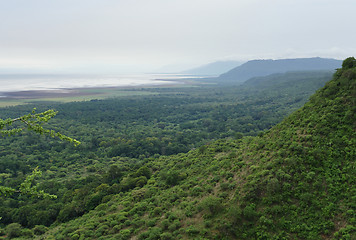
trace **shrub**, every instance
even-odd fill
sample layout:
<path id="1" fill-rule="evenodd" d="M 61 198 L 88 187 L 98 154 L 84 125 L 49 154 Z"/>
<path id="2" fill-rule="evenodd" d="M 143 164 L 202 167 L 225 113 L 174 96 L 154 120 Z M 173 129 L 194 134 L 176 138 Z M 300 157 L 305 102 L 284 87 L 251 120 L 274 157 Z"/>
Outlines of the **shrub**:
<path id="1" fill-rule="evenodd" d="M 130 239 L 129 238 L 131 234 L 130 230 L 128 229 L 123 229 L 125 230 L 121 230 L 120 233 L 120 239 L 124 239 L 122 240 L 126 239 Z"/>
<path id="2" fill-rule="evenodd" d="M 200 232 L 196 227 L 192 226 L 191 226 L 186 229 L 186 233 L 191 236 L 199 234 Z"/>
<path id="3" fill-rule="evenodd" d="M 48 232 L 48 228 L 46 226 L 42 225 L 36 225 L 33 229 L 34 234 L 37 235 L 41 235 L 45 233 L 47 230 Z"/>
<path id="4" fill-rule="evenodd" d="M 161 207 L 157 207 L 153 209 L 155 210 L 152 211 L 153 214 L 151 215 L 156 216 L 161 215 L 162 211 L 162 208 Z"/>
<path id="5" fill-rule="evenodd" d="M 223 192 L 218 195 L 219 197 L 220 198 L 225 199 L 230 195 L 226 192 Z"/>
<path id="6" fill-rule="evenodd" d="M 221 183 L 220 187 L 222 191 L 226 191 L 229 190 L 229 186 L 230 184 L 225 182 L 223 183 Z"/>
<path id="7" fill-rule="evenodd" d="M 242 212 L 240 208 L 236 206 L 232 206 L 234 207 L 230 207 L 228 211 L 228 218 L 231 222 L 231 223 L 235 225 L 240 223 L 242 221 L 241 216 L 242 216 Z"/>
<path id="8" fill-rule="evenodd" d="M 256 207 L 256 205 L 252 203 L 252 204 L 249 205 L 245 207 L 243 211 L 243 215 L 246 219 L 251 220 L 252 220 L 258 215 L 255 209 Z"/>
<path id="9" fill-rule="evenodd" d="M 356 67 L 356 59 L 353 57 L 348 57 L 350 58 L 345 59 L 342 64 L 342 68 L 344 69 L 348 69 L 351 68 Z"/>
<path id="10" fill-rule="evenodd" d="M 156 225 L 157 219 L 158 218 L 151 218 L 153 217 L 149 218 L 149 219 L 146 224 L 147 224 L 148 227 L 152 227 Z"/>
<path id="11" fill-rule="evenodd" d="M 148 234 L 149 232 L 149 238 L 147 239 L 160 239 L 160 236 L 162 232 L 162 229 L 158 227 L 153 227 L 149 229 Z"/>
<path id="12" fill-rule="evenodd" d="M 0 239 L 4 239 L 1 237 L 6 234 L 4 229 L 2 228 L 0 228 Z"/>
<path id="13" fill-rule="evenodd" d="M 80 234 L 75 233 L 69 236 L 72 238 L 70 239 L 74 240 L 78 240 L 80 236 L 78 235 Z"/>
<path id="14" fill-rule="evenodd" d="M 148 239 L 149 233 L 147 232 L 141 232 L 143 233 L 139 234 L 138 238 L 139 240 L 143 240 Z"/>
<path id="15" fill-rule="evenodd" d="M 177 171 L 171 170 L 167 172 L 161 174 L 161 178 L 164 182 L 165 180 L 166 185 L 173 186 L 178 184 L 178 183 L 181 179 L 181 177 Z"/>
<path id="16" fill-rule="evenodd" d="M 173 237 L 171 233 L 170 233 L 164 232 L 166 233 L 162 233 L 160 236 L 160 239 L 163 240 L 168 240 L 173 239 Z"/>
<path id="17" fill-rule="evenodd" d="M 202 193 L 203 189 L 199 186 L 195 186 L 191 191 L 192 196 L 198 196 Z"/>
<path id="18" fill-rule="evenodd" d="M 223 206 L 222 207 L 221 199 L 213 196 L 209 196 L 203 200 L 202 201 L 200 205 L 200 206 L 204 212 L 205 210 L 208 214 L 208 216 L 211 215 L 215 215 L 221 211 Z"/>
<path id="19" fill-rule="evenodd" d="M 9 239 L 21 236 L 22 230 L 22 226 L 18 223 L 12 223 L 7 226 L 6 225 L 5 231 Z"/>
<path id="20" fill-rule="evenodd" d="M 169 231 L 173 231 L 179 229 L 182 225 L 180 221 L 178 220 L 174 220 L 174 221 L 168 228 Z"/>
<path id="21" fill-rule="evenodd" d="M 168 219 L 164 219 L 161 223 L 161 226 L 163 230 L 167 230 L 170 224 L 170 223 Z"/>
<path id="22" fill-rule="evenodd" d="M 30 229 L 25 228 L 25 229 L 22 230 L 21 235 L 21 236 L 25 238 L 25 239 L 32 238 L 34 234 L 32 230 Z"/>

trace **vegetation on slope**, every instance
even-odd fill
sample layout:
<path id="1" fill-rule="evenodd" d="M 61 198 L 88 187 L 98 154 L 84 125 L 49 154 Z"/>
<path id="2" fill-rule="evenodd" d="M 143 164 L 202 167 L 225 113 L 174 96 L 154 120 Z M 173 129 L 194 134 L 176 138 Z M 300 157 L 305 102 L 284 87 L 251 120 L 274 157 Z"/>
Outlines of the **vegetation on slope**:
<path id="1" fill-rule="evenodd" d="M 170 156 L 152 157 L 137 159 L 118 157 L 113 157 L 105 163 L 115 164 L 103 175 L 96 174 L 76 181 L 68 182 L 70 191 L 64 198 L 68 200 L 61 216 L 75 219 L 61 224 L 61 219 L 42 237 L 48 239 L 129 239 L 133 237 L 140 239 L 257 239 L 287 239 L 350 238 L 354 235 L 355 214 L 355 198 L 355 171 L 354 162 L 356 145 L 355 140 L 355 67 L 344 68 L 335 73 L 335 79 L 311 98 L 311 101 L 280 124 L 259 137 L 247 137 L 237 140 L 225 139 L 201 146 L 189 152 Z M 93 205 L 85 205 L 90 211 L 80 217 L 70 215 L 82 206 L 80 200 Z M 47 231 L 44 226 L 36 226 L 32 229 L 39 235 Z M 36 215 L 49 202 L 38 202 Z M 82 160 L 74 157 L 66 166 Z M 9 224 L 6 228 L 20 227 Z M 11 199 L 7 204 L 15 203 Z"/>
<path id="2" fill-rule="evenodd" d="M 136 236 L 140 239 L 189 239 L 193 238 L 222 239 L 319 239 L 327 238 L 348 239 L 355 237 L 355 191 L 356 123 L 355 119 L 356 105 L 356 66 L 352 68 L 344 68 L 336 72 L 335 78 L 313 96 L 305 106 L 262 136 L 235 141 L 230 140 L 226 141 L 221 140 L 188 153 L 170 157 L 164 157 L 148 162 L 147 165 L 154 173 L 145 186 L 124 194 L 119 194 L 109 201 L 100 205 L 93 211 L 83 217 L 58 227 L 52 234 L 58 238 L 74 237 L 125 239 Z"/>

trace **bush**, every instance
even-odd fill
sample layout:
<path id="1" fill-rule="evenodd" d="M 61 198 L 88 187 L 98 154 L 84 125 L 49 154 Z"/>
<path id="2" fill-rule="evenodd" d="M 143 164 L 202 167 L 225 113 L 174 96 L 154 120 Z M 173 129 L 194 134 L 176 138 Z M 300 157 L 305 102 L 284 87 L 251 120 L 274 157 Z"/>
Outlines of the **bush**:
<path id="1" fill-rule="evenodd" d="M 203 191 L 203 189 L 199 186 L 195 186 L 191 191 L 192 196 L 199 196 Z"/>
<path id="2" fill-rule="evenodd" d="M 80 234 L 75 233 L 73 234 L 70 235 L 70 236 L 72 240 L 78 240 L 80 236 L 78 235 Z"/>
<path id="3" fill-rule="evenodd" d="M 215 215 L 221 211 L 222 210 L 222 206 L 221 199 L 213 196 L 210 196 L 206 198 L 201 202 L 200 207 L 201 207 L 203 211 L 207 211 L 208 212 L 208 216 L 211 215 Z"/>
<path id="4" fill-rule="evenodd" d="M 229 186 L 230 184 L 225 182 L 223 183 L 222 184 L 221 182 L 220 187 L 222 191 L 225 191 L 229 190 Z"/>
<path id="5" fill-rule="evenodd" d="M 144 240 L 148 238 L 149 237 L 149 233 L 147 232 L 142 232 L 138 237 L 139 240 Z"/>
<path id="6" fill-rule="evenodd" d="M 168 228 L 168 230 L 173 232 L 174 231 L 178 229 L 182 226 L 181 222 L 178 220 L 174 220 L 174 221 Z"/>
<path id="7" fill-rule="evenodd" d="M 33 237 L 33 235 L 34 235 L 32 230 L 30 229 L 25 228 L 25 229 L 22 230 L 21 235 L 22 236 L 27 239 Z"/>
<path id="8" fill-rule="evenodd" d="M 193 226 L 189 226 L 186 230 L 186 233 L 191 236 L 192 236 L 196 235 L 200 233 L 199 229 L 197 229 L 197 228 Z"/>
<path id="9" fill-rule="evenodd" d="M 8 238 L 12 239 L 10 238 L 20 237 L 22 233 L 22 226 L 18 223 L 12 223 L 7 226 L 6 225 L 5 231 L 8 237 Z"/>
<path id="10" fill-rule="evenodd" d="M 258 214 L 255 209 L 256 208 L 255 203 L 254 205 L 253 203 L 249 205 L 244 208 L 243 212 L 243 216 L 248 220 L 253 220 Z"/>
<path id="11" fill-rule="evenodd" d="M 171 233 L 170 233 L 164 232 L 166 233 L 162 233 L 160 236 L 160 239 L 163 240 L 168 240 L 173 239 L 173 237 Z"/>
<path id="12" fill-rule="evenodd" d="M 120 239 L 129 239 L 131 234 L 131 231 L 128 229 L 123 229 L 125 230 L 121 230 L 120 233 Z"/>
<path id="13" fill-rule="evenodd" d="M 42 225 L 36 225 L 33 229 L 34 234 L 37 235 L 41 235 L 45 233 L 47 230 L 48 232 L 48 228 L 46 226 Z"/>
<path id="14" fill-rule="evenodd" d="M 342 64 L 342 68 L 344 69 L 348 69 L 351 68 L 356 67 L 356 59 L 353 57 L 348 57 L 350 58 L 345 59 Z"/>
<path id="15" fill-rule="evenodd" d="M 151 213 L 152 213 L 152 216 L 157 216 L 161 215 L 163 210 L 162 209 L 161 207 L 155 207 Z"/>
<path id="16" fill-rule="evenodd" d="M 237 225 L 241 223 L 242 219 L 242 210 L 237 206 L 232 206 L 228 209 L 227 216 L 229 220 L 233 225 Z"/>
<path id="17" fill-rule="evenodd" d="M 158 227 L 153 227 L 148 230 L 149 237 L 146 239 L 160 239 L 160 236 L 162 232 L 162 229 Z"/>
<path id="18" fill-rule="evenodd" d="M 177 185 L 181 178 L 178 172 L 173 170 L 171 170 L 167 172 L 163 172 L 161 175 L 161 178 L 164 182 L 165 180 L 166 185 L 171 186 Z"/>

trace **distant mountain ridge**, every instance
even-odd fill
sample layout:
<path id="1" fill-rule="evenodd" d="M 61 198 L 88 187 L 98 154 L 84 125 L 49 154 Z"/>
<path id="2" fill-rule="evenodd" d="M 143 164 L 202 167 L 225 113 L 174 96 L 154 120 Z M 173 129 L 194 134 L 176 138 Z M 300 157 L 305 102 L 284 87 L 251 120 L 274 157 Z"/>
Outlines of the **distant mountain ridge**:
<path id="1" fill-rule="evenodd" d="M 200 75 L 204 75 L 217 76 L 226 72 L 236 67 L 240 66 L 243 62 L 239 61 L 216 61 L 218 62 L 214 62 L 200 66 L 196 68 L 189 69 L 181 72 L 183 74 Z"/>
<path id="2" fill-rule="evenodd" d="M 276 86 L 278 85 L 286 87 L 292 84 L 297 84 L 302 82 L 309 83 L 313 82 L 317 85 L 316 89 L 323 87 L 326 82 L 332 79 L 334 71 L 328 70 L 317 70 L 313 71 L 294 71 L 283 73 L 279 73 L 271 74 L 266 76 L 256 77 L 251 78 L 245 81 L 241 86 L 247 86 L 257 88 L 265 88 L 271 86 L 271 85 Z M 315 80 L 318 79 L 318 81 Z"/>
<path id="3" fill-rule="evenodd" d="M 220 83 L 241 83 L 251 78 L 255 77 L 266 76 L 272 74 L 279 73 L 283 73 L 291 71 L 305 71 L 328 70 L 334 70 L 341 67 L 342 63 L 341 60 L 322 58 L 317 57 L 313 58 L 304 58 L 290 59 L 268 60 L 255 60 L 249 61 L 245 63 L 240 66 L 234 68 L 214 79 Z"/>

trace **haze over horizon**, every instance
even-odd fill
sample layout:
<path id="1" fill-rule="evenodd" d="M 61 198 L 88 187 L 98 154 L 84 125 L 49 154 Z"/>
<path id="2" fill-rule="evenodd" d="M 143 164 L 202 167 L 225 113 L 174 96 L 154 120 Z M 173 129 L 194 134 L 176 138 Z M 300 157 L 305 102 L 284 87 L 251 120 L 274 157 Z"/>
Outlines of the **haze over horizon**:
<path id="1" fill-rule="evenodd" d="M 356 54 L 356 47 L 354 41 L 356 34 L 353 30 L 353 22 L 349 20 L 356 8 L 356 0 L 276 0 L 272 1 L 252 0 L 187 0 L 175 1 L 153 0 L 149 1 L 137 0 L 79 0 L 75 1 L 65 0 L 53 0 L 49 1 L 39 0 L 16 0 L 10 1 L 0 0 L 0 53 L 0 73 L 34 72 L 39 73 L 115 73 L 169 71 L 180 71 L 217 61 L 230 60 L 245 61 L 255 59 L 275 59 L 286 58 L 319 57 L 342 59 Z"/>

